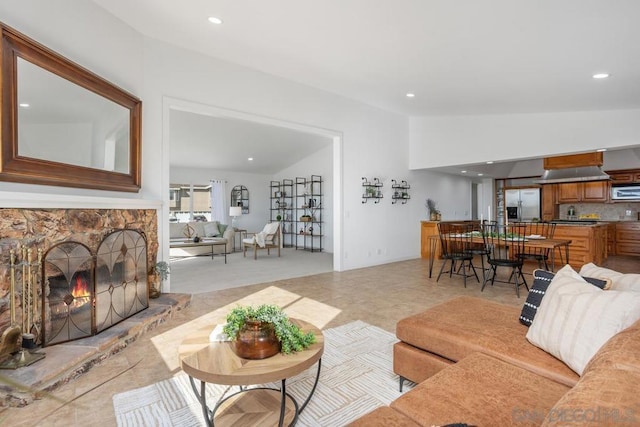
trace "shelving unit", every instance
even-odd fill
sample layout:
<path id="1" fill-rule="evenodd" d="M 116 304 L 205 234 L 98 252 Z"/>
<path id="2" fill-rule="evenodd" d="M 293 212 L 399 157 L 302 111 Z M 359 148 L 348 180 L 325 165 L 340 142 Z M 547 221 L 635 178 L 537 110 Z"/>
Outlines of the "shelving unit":
<path id="1" fill-rule="evenodd" d="M 284 179 L 281 181 L 270 181 L 270 222 L 276 221 L 280 221 L 283 240 L 283 247 L 293 247 L 295 244 L 294 239 L 296 228 L 294 198 L 294 187 L 292 179 Z"/>
<path id="2" fill-rule="evenodd" d="M 310 179 L 300 177 L 296 177 L 295 182 L 295 220 L 294 224 L 296 232 L 295 237 L 295 245 L 296 249 L 300 249 L 307 250 L 311 252 L 319 252 L 323 250 L 322 243 L 323 234 L 322 233 L 323 222 L 322 218 L 323 206 L 322 177 L 319 175 L 311 175 Z"/>
<path id="3" fill-rule="evenodd" d="M 362 198 L 362 204 L 367 203 L 369 199 L 374 199 L 374 203 L 379 203 L 383 197 L 381 189 L 383 185 L 378 178 L 373 177 L 372 181 L 368 181 L 367 177 L 362 177 L 362 184 L 364 191 Z"/>
<path id="4" fill-rule="evenodd" d="M 402 204 L 406 204 L 410 197 L 408 190 L 410 189 L 410 185 L 404 179 L 399 183 L 394 179 L 392 179 L 392 187 L 393 192 L 392 197 L 392 204 L 396 204 L 400 199 Z"/>

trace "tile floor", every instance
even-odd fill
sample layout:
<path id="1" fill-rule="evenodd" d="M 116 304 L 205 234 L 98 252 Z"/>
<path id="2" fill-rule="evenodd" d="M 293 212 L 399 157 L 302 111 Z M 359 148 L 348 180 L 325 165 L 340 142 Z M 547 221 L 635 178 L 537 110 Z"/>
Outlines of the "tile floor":
<path id="1" fill-rule="evenodd" d="M 394 332 L 396 322 L 402 318 L 459 295 L 472 295 L 520 307 L 526 297 L 524 293 L 518 300 L 512 285 L 497 284 L 480 293 L 480 284 L 470 280 L 465 290 L 459 277 L 444 277 L 438 282 L 428 278 L 428 264 L 426 260 L 417 259 L 339 273 L 334 272 L 200 294 L 194 298 L 190 307 L 177 313 L 173 318 L 77 378 L 61 386 L 41 399 L 23 408 L 0 408 L 0 425 L 35 426 L 116 425 L 111 396 L 117 393 L 144 386 L 172 376 L 180 372 L 177 356 L 177 348 L 184 336 L 195 328 L 223 321 L 229 307 L 238 304 L 277 303 L 284 306 L 289 315 L 307 320 L 322 328 L 334 327 L 358 319 Z M 638 258 L 611 258 L 607 266 L 622 271 L 640 273 Z"/>

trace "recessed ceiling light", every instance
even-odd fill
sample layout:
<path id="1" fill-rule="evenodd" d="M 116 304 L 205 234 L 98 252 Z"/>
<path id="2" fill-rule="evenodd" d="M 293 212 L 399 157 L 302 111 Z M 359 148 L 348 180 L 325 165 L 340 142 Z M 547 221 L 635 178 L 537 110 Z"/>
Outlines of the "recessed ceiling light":
<path id="1" fill-rule="evenodd" d="M 600 152 L 604 152 L 608 150 L 605 148 L 600 148 L 602 149 L 598 149 L 595 151 Z"/>
<path id="2" fill-rule="evenodd" d="M 19 106 L 23 108 L 29 108 L 30 106 L 30 104 L 26 103 L 20 103 Z"/>
<path id="3" fill-rule="evenodd" d="M 210 16 L 208 19 L 208 21 L 214 24 L 221 24 L 223 23 L 222 19 L 219 18 L 214 16 Z"/>
<path id="4" fill-rule="evenodd" d="M 595 79 L 605 79 L 611 76 L 607 73 L 597 73 L 592 76 Z"/>
<path id="5" fill-rule="evenodd" d="M 495 162 L 493 161 L 487 161 L 486 164 L 492 164 Z"/>
<path id="6" fill-rule="evenodd" d="M 250 157 L 246 160 L 251 161 L 255 160 L 254 159 L 253 157 Z"/>
<path id="7" fill-rule="evenodd" d="M 481 173 L 478 173 L 477 176 L 482 176 L 485 174 Z"/>
<path id="8" fill-rule="evenodd" d="M 463 174 L 468 172 L 466 170 L 462 170 L 461 173 L 463 173 Z"/>
<path id="9" fill-rule="evenodd" d="M 408 93 L 407 92 L 406 97 L 410 98 L 414 98 L 415 96 L 415 94 L 413 93 Z"/>

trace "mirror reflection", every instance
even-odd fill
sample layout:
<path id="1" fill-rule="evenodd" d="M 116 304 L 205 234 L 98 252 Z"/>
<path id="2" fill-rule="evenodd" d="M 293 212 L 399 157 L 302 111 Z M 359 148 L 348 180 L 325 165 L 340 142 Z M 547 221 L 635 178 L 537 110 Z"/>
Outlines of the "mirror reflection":
<path id="1" fill-rule="evenodd" d="M 124 107 L 18 57 L 17 61 L 18 131 L 18 155 L 20 156 L 128 174 L 130 161 L 129 156 L 129 109 Z"/>

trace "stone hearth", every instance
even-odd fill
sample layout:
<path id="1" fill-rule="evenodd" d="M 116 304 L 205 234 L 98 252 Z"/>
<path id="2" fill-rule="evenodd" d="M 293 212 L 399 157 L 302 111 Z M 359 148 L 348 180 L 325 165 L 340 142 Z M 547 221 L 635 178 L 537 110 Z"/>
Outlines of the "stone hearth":
<path id="1" fill-rule="evenodd" d="M 191 301 L 191 294 L 162 294 L 159 298 L 150 300 L 149 308 L 134 315 L 97 335 L 49 347 L 39 350 L 46 354 L 45 358 L 31 365 L 14 370 L 0 370 L 0 406 L 24 406 L 41 396 L 43 391 L 53 391 L 57 387 L 88 371 L 92 367 L 113 354 L 117 353 L 146 332 L 151 330 L 171 317 L 178 311 L 188 306 Z M 28 387 L 30 391 L 24 391 L 10 385 L 9 382 Z"/>
<path id="2" fill-rule="evenodd" d="M 101 242 L 115 231 L 130 230 L 139 233 L 146 242 L 146 256 L 138 267 L 142 273 L 127 279 L 137 286 L 143 286 L 142 295 L 147 296 L 151 287 L 158 288 L 158 279 L 153 269 L 157 260 L 158 247 L 157 226 L 157 209 L 114 208 L 110 209 L 75 208 L 0 208 L 0 335 L 11 326 L 19 326 L 21 333 L 30 332 L 35 334 L 36 348 L 42 345 L 43 318 L 45 320 L 44 298 L 49 296 L 48 282 L 40 264 L 22 261 L 21 268 L 10 268 L 10 250 L 23 255 L 28 252 L 30 260 L 35 258 L 35 253 L 43 253 L 46 260 L 47 251 L 64 242 L 76 242 L 88 250 L 90 263 L 100 258 L 96 255 Z M 42 391 L 50 390 L 82 373 L 98 362 L 123 348 L 145 331 L 162 322 L 176 312 L 190 303 L 190 295 L 167 294 L 158 299 L 149 301 L 149 307 L 144 309 L 148 301 L 143 302 L 143 310 L 128 318 L 124 316 L 111 323 L 111 327 L 89 337 L 45 347 L 35 351 L 46 353 L 45 358 L 31 365 L 14 370 L 6 369 L 0 370 L 0 405 L 22 406 L 28 404 Z M 4 347 L 3 362 L 12 357 L 6 353 L 14 347 L 9 341 Z M 10 294 L 10 278 L 13 273 L 16 283 L 14 298 Z M 15 323 L 10 319 L 11 306 L 15 309 Z M 28 387 L 28 392 L 19 391 L 18 384 Z M 29 300 L 23 309 L 24 292 Z M 23 277 L 27 277 L 28 287 L 19 286 L 25 282 Z"/>

